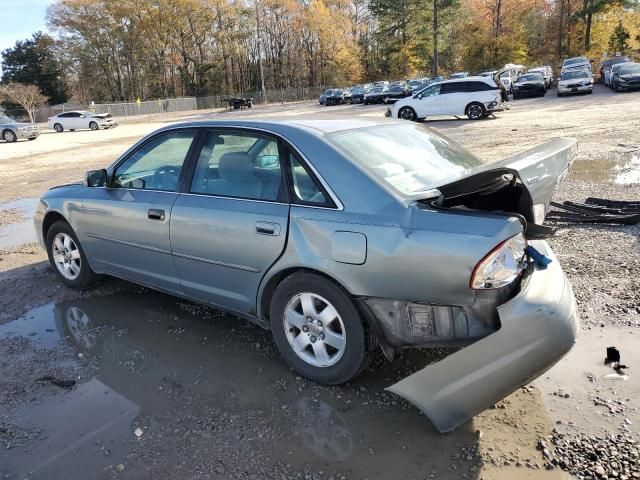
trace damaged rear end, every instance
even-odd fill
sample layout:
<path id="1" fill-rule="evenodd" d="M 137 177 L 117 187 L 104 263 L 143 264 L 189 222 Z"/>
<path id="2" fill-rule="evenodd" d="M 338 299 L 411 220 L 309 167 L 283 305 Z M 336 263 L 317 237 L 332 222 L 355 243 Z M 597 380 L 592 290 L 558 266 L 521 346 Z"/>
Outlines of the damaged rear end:
<path id="1" fill-rule="evenodd" d="M 572 289 L 551 249 L 545 241 L 532 239 L 547 234 L 542 226 L 554 189 L 567 173 L 577 151 L 575 139 L 555 139 L 536 148 L 492 165 L 475 168 L 462 178 L 442 186 L 431 197 L 418 200 L 418 208 L 468 216 L 498 216 L 517 217 L 522 225 L 522 232 L 504 239 L 480 259 L 470 275 L 468 288 L 475 293 L 475 301 L 469 306 L 434 305 L 417 303 L 367 300 L 367 308 L 381 323 L 390 318 L 402 318 L 401 322 L 385 322 L 386 343 L 395 348 L 399 346 L 463 346 L 460 350 L 389 387 L 389 391 L 404 397 L 420 408 L 441 432 L 450 431 L 543 373 L 567 353 L 575 342 L 578 325 L 576 305 Z"/>

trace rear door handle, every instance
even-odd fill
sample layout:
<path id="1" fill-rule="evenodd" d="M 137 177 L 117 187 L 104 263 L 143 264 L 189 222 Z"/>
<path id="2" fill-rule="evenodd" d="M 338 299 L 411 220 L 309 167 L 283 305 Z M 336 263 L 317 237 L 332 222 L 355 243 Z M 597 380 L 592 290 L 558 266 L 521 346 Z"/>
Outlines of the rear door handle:
<path id="1" fill-rule="evenodd" d="M 154 220 L 159 220 L 161 221 L 165 219 L 165 211 L 160 209 L 149 209 L 148 212 L 148 218 Z"/>
<path id="2" fill-rule="evenodd" d="M 280 233 L 280 225 L 276 223 L 266 222 L 257 222 L 255 227 L 258 234 L 278 236 Z"/>

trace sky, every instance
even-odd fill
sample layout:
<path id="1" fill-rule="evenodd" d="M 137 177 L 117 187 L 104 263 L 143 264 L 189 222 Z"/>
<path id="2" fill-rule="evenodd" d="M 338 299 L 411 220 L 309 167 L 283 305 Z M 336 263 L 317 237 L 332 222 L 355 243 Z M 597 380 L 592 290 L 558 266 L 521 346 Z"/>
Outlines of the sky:
<path id="1" fill-rule="evenodd" d="M 28 38 L 35 32 L 39 30 L 47 31 L 45 18 L 47 6 L 54 2 L 51 0 L 0 0 L 0 51 L 14 45 L 16 41 Z"/>

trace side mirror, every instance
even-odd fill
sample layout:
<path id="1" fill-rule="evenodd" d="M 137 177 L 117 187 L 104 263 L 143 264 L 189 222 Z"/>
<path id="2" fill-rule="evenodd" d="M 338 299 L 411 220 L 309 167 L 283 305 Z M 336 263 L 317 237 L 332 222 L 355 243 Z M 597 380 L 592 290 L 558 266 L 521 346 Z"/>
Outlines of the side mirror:
<path id="1" fill-rule="evenodd" d="M 107 172 L 104 168 L 99 170 L 94 170 L 86 172 L 84 184 L 88 187 L 105 187 L 107 183 Z"/>

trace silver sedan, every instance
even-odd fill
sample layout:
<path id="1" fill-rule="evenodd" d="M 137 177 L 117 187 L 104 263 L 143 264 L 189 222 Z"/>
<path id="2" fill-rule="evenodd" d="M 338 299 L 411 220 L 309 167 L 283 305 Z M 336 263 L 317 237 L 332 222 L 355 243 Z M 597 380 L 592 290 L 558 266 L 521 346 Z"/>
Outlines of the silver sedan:
<path id="1" fill-rule="evenodd" d="M 340 385 L 365 370 L 372 355 L 380 351 L 390 360 L 405 348 L 465 347 L 388 388 L 419 406 L 441 431 L 449 431 L 545 371 L 567 353 L 576 339 L 577 317 L 573 291 L 553 253 L 544 239 L 544 217 L 556 184 L 566 173 L 577 151 L 574 139 L 557 139 L 522 154 L 488 166 L 456 144 L 420 124 L 394 121 L 295 121 L 210 121 L 169 125 L 143 138 L 106 169 L 87 172 L 85 182 L 53 188 L 40 199 L 34 225 L 52 266 L 66 285 L 82 289 L 102 275 L 111 275 L 234 313 L 271 330 L 283 358 L 299 373 L 318 382 Z"/>
<path id="2" fill-rule="evenodd" d="M 12 143 L 22 139 L 35 140 L 40 134 L 39 128 L 36 124 L 28 123 L 18 122 L 4 115 L 0 115 L 0 138 L 8 143 Z"/>

